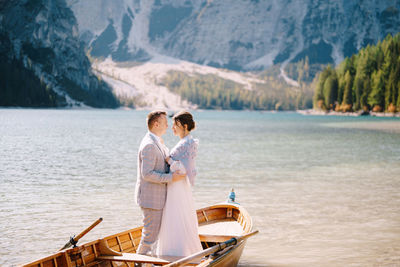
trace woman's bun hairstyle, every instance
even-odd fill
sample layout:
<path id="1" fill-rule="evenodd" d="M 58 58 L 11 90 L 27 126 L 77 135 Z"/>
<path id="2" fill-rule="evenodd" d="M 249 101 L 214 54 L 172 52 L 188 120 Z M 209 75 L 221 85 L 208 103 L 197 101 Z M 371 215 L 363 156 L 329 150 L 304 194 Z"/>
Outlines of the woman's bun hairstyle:
<path id="1" fill-rule="evenodd" d="M 173 120 L 176 122 L 177 121 L 179 121 L 182 126 L 187 125 L 187 130 L 189 131 L 193 131 L 191 130 L 195 129 L 195 122 L 193 119 L 193 118 L 192 114 L 186 111 L 181 111 L 179 112 L 173 116 Z"/>

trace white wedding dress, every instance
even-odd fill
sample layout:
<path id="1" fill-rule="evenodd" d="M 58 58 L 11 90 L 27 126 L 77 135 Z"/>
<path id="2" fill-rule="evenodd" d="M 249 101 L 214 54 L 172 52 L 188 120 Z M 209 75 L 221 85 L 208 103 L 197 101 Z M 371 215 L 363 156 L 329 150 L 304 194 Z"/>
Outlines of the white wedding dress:
<path id="1" fill-rule="evenodd" d="M 170 156 L 173 161 L 170 161 L 172 172 L 178 170 L 187 174 L 186 179 L 175 182 L 169 183 L 167 187 L 167 196 L 165 205 L 163 211 L 163 215 L 157 244 L 156 255 L 183 256 L 187 256 L 202 250 L 202 248 L 198 233 L 198 222 L 191 187 L 194 182 L 194 178 L 196 174 L 194 162 L 197 152 L 198 141 L 189 136 L 181 139 L 178 143 L 171 151 Z"/>

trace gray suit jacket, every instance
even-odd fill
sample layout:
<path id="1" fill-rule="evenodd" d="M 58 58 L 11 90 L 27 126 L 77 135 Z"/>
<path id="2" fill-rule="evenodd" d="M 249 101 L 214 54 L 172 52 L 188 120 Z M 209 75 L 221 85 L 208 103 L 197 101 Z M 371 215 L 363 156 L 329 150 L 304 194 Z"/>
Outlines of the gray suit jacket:
<path id="1" fill-rule="evenodd" d="M 136 196 L 136 201 L 139 206 L 143 208 L 149 208 L 159 210 L 164 208 L 167 191 L 167 183 L 172 181 L 172 173 L 168 173 L 168 166 L 165 161 L 165 156 L 162 149 L 155 138 L 148 133 L 147 133 L 141 142 L 138 153 L 137 174 L 137 179 L 135 192 Z"/>

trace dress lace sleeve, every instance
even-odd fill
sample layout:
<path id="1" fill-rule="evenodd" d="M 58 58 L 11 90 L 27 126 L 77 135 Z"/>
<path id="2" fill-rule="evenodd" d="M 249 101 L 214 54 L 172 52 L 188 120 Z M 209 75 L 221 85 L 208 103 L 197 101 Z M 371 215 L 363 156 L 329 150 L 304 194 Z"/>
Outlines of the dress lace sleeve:
<path id="1" fill-rule="evenodd" d="M 182 160 L 183 156 L 183 155 L 185 152 L 185 143 L 180 143 L 182 144 L 179 144 L 172 149 L 170 154 L 169 157 L 168 161 L 167 161 L 170 166 L 176 166 L 175 164 L 180 160 Z M 175 168 L 169 169 L 173 172 L 177 170 L 177 168 L 173 167 Z"/>
<path id="2" fill-rule="evenodd" d="M 188 149 L 189 155 L 190 158 L 194 160 L 196 158 L 198 150 L 198 146 L 199 140 L 197 139 L 191 139 L 194 141 L 190 143 L 190 148 Z"/>
<path id="3" fill-rule="evenodd" d="M 187 141 L 174 148 L 170 155 L 170 157 L 174 160 L 179 160 L 183 158 L 188 159 L 193 159 L 196 157 L 198 148 L 198 139 L 191 139 Z"/>
<path id="4" fill-rule="evenodd" d="M 197 171 L 195 161 L 197 155 L 198 149 L 198 143 L 199 143 L 198 139 L 192 139 L 189 145 L 187 152 L 187 167 L 188 165 L 187 172 L 187 176 L 190 182 L 191 186 L 194 186 L 195 184 L 195 179 L 197 175 Z"/>
<path id="5" fill-rule="evenodd" d="M 169 165 L 170 163 L 171 167 L 175 160 L 176 161 L 181 161 L 186 169 L 186 173 L 192 186 L 194 185 L 195 178 L 197 174 L 195 163 L 195 159 L 197 155 L 199 141 L 196 139 L 190 138 L 179 144 L 171 150 L 170 158 Z"/>

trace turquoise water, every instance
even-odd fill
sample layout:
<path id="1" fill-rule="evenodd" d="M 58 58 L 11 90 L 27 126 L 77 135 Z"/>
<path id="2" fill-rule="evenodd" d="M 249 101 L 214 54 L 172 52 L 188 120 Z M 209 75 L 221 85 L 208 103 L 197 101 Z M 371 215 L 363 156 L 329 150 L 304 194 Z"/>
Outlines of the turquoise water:
<path id="1" fill-rule="evenodd" d="M 201 140 L 197 163 L 199 173 L 194 191 L 197 208 L 224 201 L 232 187 L 236 189 L 237 199 L 253 216 L 254 228 L 261 232 L 249 240 L 239 265 L 247 266 L 400 266 L 400 120 L 393 118 L 307 116 L 291 113 L 215 111 L 198 111 L 193 113 L 198 126 L 193 135 Z M 62 247 L 68 240 L 70 235 L 77 234 L 99 217 L 103 217 L 104 221 L 83 238 L 80 243 L 140 225 L 141 212 L 134 203 L 134 188 L 136 177 L 136 153 L 141 139 L 146 131 L 145 125 L 146 111 L 118 110 L 70 110 L 0 109 L 0 266 L 12 266 L 42 257 Z M 164 140 L 170 148 L 179 140 L 169 131 Z"/>

